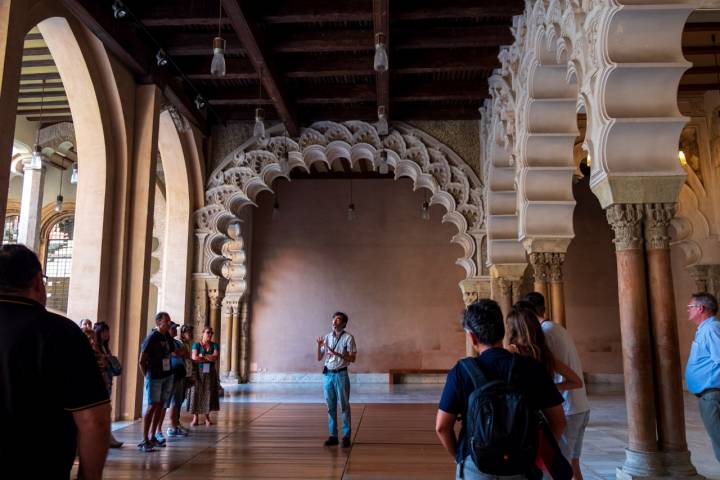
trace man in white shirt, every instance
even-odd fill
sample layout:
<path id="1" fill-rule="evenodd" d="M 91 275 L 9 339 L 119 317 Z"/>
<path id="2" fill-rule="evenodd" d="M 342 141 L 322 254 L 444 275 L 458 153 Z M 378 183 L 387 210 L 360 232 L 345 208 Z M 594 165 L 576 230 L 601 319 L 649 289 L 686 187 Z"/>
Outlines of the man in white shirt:
<path id="1" fill-rule="evenodd" d="M 585 386 L 580 388 L 562 392 L 564 399 L 563 407 L 566 416 L 567 424 L 561 443 L 561 448 L 566 457 L 571 463 L 574 472 L 573 480 L 583 480 L 580 465 L 580 458 L 582 450 L 582 444 L 585 430 L 589 421 L 590 409 Z M 567 365 L 579 376 L 583 379 L 583 371 L 582 364 L 572 337 L 566 329 L 559 324 L 544 318 L 546 310 L 544 296 L 538 292 L 531 292 L 523 299 L 533 305 L 546 338 L 546 342 L 554 357 Z M 563 382 L 563 377 L 556 374 L 555 383 Z"/>
<path id="2" fill-rule="evenodd" d="M 324 336 L 317 338 L 317 358 L 319 362 L 324 359 L 323 378 L 323 390 L 328 409 L 328 426 L 330 435 L 323 445 L 328 446 L 338 445 L 337 403 L 340 403 L 342 414 L 342 448 L 348 448 L 351 444 L 351 414 L 349 398 L 350 390 L 350 384 L 347 366 L 356 361 L 357 349 L 353 335 L 345 330 L 349 318 L 344 312 L 336 312 L 332 318 L 332 331 Z"/>

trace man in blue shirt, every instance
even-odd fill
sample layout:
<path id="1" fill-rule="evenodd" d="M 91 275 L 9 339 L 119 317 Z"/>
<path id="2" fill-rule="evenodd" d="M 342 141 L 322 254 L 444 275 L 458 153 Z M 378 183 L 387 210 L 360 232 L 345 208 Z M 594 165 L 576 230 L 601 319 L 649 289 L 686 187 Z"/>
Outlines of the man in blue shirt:
<path id="1" fill-rule="evenodd" d="M 720 323 L 716 317 L 718 310 L 717 299 L 711 294 L 703 292 L 692 295 L 690 303 L 687 305 L 688 319 L 698 326 L 686 367 L 686 381 L 688 390 L 699 398 L 699 407 L 702 419 L 711 440 L 716 458 L 720 461 Z"/>

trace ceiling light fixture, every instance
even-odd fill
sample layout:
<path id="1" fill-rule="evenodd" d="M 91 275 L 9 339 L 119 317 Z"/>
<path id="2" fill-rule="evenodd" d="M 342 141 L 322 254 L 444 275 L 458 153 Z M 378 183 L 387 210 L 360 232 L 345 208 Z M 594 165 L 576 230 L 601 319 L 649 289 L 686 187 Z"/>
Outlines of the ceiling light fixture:
<path id="1" fill-rule="evenodd" d="M 112 7 L 113 15 L 115 19 L 125 19 L 128 15 L 128 11 L 122 1 L 118 0 L 114 0 Z"/>
<path id="2" fill-rule="evenodd" d="M 386 109 L 385 105 L 379 105 L 377 112 L 378 117 L 377 128 L 378 135 L 383 136 L 388 135 L 389 126 L 388 125 L 386 113 Z"/>
<path id="3" fill-rule="evenodd" d="M 218 35 L 213 40 L 213 56 L 211 64 L 211 75 L 216 76 L 226 76 L 226 63 L 224 55 L 226 42 L 221 36 L 222 26 L 222 1 L 219 0 L 219 10 L 218 31 Z"/>
<path id="4" fill-rule="evenodd" d="M 428 199 L 427 190 L 425 193 L 425 199 L 423 203 L 422 202 L 421 213 L 421 219 L 427 221 L 429 221 L 431 217 L 429 207 L 430 207 Z"/>
<path id="5" fill-rule="evenodd" d="M 156 54 L 155 59 L 156 59 L 156 63 L 159 67 L 163 67 L 167 66 L 168 62 L 168 59 L 166 54 L 163 49 L 159 49 Z"/>
<path id="6" fill-rule="evenodd" d="M 253 134 L 255 138 L 261 141 L 265 139 L 266 132 L 264 122 L 264 111 L 261 107 L 257 107 L 255 111 L 255 124 Z M 258 85 L 259 87 L 258 104 L 260 104 L 262 100 L 262 76 L 263 70 L 261 66 L 259 77 L 259 81 Z"/>
<path id="7" fill-rule="evenodd" d="M 62 185 L 64 169 L 64 161 L 61 156 L 61 166 L 59 170 L 59 192 L 56 198 L 54 209 L 55 213 L 61 213 L 63 210 L 63 201 L 64 199 L 62 193 Z"/>
<path id="8" fill-rule="evenodd" d="M 386 50 L 384 35 L 381 33 L 376 33 L 375 38 L 374 70 L 377 72 L 384 72 L 388 70 L 389 64 L 387 49 Z"/>
<path id="9" fill-rule="evenodd" d="M 198 94 L 194 100 L 195 106 L 198 110 L 202 110 L 206 106 L 206 102 L 202 95 Z"/>
<path id="10" fill-rule="evenodd" d="M 678 154 L 678 158 L 681 166 L 687 166 L 687 160 L 685 154 L 683 150 L 679 150 Z"/>
<path id="11" fill-rule="evenodd" d="M 78 162 L 73 162 L 71 169 L 71 173 L 70 182 L 72 184 L 77 184 L 78 182 Z"/>
<path id="12" fill-rule="evenodd" d="M 42 128 L 43 116 L 44 97 L 45 89 L 45 79 L 42 79 L 41 96 L 41 102 L 39 116 L 39 123 L 38 128 L 36 134 L 36 141 L 33 147 L 31 154 L 31 159 L 29 167 L 33 169 L 38 169 L 42 168 L 42 155 L 39 138 L 40 136 L 40 129 Z"/>
<path id="13" fill-rule="evenodd" d="M 355 206 L 353 202 L 353 196 L 352 179 L 351 177 L 349 181 L 350 187 L 350 202 L 348 206 L 347 215 L 347 220 L 351 222 L 355 221 L 357 218 L 357 213 L 355 209 Z"/>

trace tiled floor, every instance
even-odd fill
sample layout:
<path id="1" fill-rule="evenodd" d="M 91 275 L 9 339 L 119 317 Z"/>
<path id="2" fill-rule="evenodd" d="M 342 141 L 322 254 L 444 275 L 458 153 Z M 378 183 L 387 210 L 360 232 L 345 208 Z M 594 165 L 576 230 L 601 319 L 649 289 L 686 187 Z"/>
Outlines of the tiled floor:
<path id="1" fill-rule="evenodd" d="M 256 384 L 233 387 L 224 400 L 217 426 L 196 428 L 190 438 L 170 442 L 169 447 L 160 452 L 142 455 L 133 446 L 139 440 L 140 424 L 136 423 L 117 429 L 115 435 L 129 444 L 120 450 L 110 451 L 105 478 L 195 478 L 199 475 L 205 478 L 387 479 L 435 479 L 452 478 L 452 461 L 438 444 L 433 431 L 435 406 L 441 390 L 441 385 L 414 385 L 354 384 L 352 393 L 354 434 L 354 444 L 351 450 L 323 448 L 320 444 L 325 437 L 325 417 L 321 386 L 316 384 Z M 592 413 L 584 444 L 583 465 L 586 480 L 615 479 L 615 467 L 623 462 L 626 437 L 626 418 L 623 395 L 604 390 L 591 394 Z M 709 479 L 720 480 L 720 465 L 715 459 L 708 439 L 698 415 L 696 399 L 688 394 L 686 398 L 687 435 L 695 467 Z"/>

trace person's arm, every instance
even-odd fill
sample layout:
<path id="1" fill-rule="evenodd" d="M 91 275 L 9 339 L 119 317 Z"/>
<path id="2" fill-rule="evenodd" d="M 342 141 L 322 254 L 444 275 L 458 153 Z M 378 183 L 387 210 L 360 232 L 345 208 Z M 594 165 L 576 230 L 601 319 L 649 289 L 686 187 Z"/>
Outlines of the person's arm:
<path id="1" fill-rule="evenodd" d="M 199 355 L 199 351 L 197 348 L 193 347 L 192 352 L 192 360 L 197 363 L 201 362 L 203 361 L 200 354 Z"/>
<path id="2" fill-rule="evenodd" d="M 555 362 L 555 370 L 565 379 L 561 382 L 556 384 L 557 389 L 562 391 L 578 389 L 583 387 L 583 381 L 568 365 L 563 362 L 556 359 Z"/>
<path id="3" fill-rule="evenodd" d="M 566 425 L 566 420 L 562 406 L 563 405 L 557 405 L 555 406 L 543 409 L 542 411 L 546 418 L 549 426 L 556 440 L 560 441 Z"/>
<path id="4" fill-rule="evenodd" d="M 213 352 L 212 354 L 208 355 L 205 356 L 206 360 L 214 362 L 218 360 L 220 352 L 220 348 L 218 344 L 212 344 L 214 345 Z"/>
<path id="5" fill-rule="evenodd" d="M 79 459 L 79 473 L 78 478 L 82 480 L 100 480 L 109 446 L 110 428 L 111 423 L 110 419 L 111 411 L 110 403 L 107 403 L 73 412 L 73 419 L 78 430 L 77 439 L 77 448 Z"/>
<path id="6" fill-rule="evenodd" d="M 322 337 L 317 337 L 316 341 L 317 345 L 317 359 L 318 361 L 322 361 L 324 357 L 323 347 L 324 345 L 324 338 Z"/>
<path id="7" fill-rule="evenodd" d="M 143 377 L 145 377 L 147 372 L 148 364 L 148 356 L 146 352 L 142 352 L 140 355 L 139 360 L 139 368 L 141 372 Z"/>
<path id="8" fill-rule="evenodd" d="M 457 439 L 455 435 L 454 426 L 457 416 L 456 414 L 452 414 L 439 409 L 437 410 L 435 431 L 441 443 L 452 457 L 455 458 L 457 445 Z"/>

